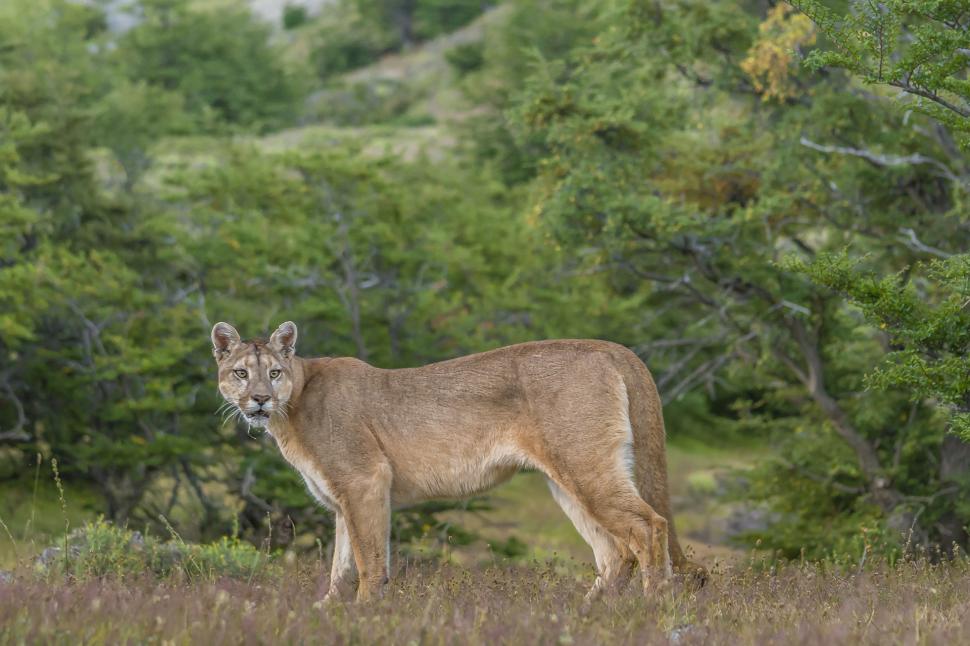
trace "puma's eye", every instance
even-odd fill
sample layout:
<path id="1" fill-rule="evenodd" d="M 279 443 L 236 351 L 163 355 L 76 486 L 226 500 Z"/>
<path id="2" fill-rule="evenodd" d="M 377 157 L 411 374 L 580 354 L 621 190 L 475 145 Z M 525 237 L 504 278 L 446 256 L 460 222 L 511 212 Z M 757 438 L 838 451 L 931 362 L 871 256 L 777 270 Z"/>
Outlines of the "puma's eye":
<path id="1" fill-rule="evenodd" d="M 269 372 L 270 377 L 273 379 L 277 379 L 281 374 L 281 370 L 277 369 L 274 369 Z"/>
<path id="2" fill-rule="evenodd" d="M 239 378 L 241 379 L 245 379 L 249 376 L 247 371 L 242 369 L 237 369 L 239 370 L 234 370 L 234 374 Z"/>

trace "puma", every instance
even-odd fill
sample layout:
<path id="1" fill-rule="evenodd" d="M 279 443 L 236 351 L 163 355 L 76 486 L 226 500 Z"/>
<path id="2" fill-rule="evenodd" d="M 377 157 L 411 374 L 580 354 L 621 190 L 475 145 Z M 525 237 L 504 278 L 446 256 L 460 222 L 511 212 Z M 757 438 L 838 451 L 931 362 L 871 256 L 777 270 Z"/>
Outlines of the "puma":
<path id="1" fill-rule="evenodd" d="M 674 532 L 668 492 L 664 426 L 660 399 L 648 369 L 632 351 L 614 343 L 592 340 L 555 340 L 524 343 L 416 368 L 385 370 L 353 358 L 303 358 L 296 356 L 297 326 L 286 321 L 267 339 L 242 340 L 233 326 L 220 321 L 211 332 L 221 394 L 251 426 L 268 430 L 285 458 L 302 476 L 313 496 L 336 514 L 336 536 L 328 600 L 356 596 L 360 601 L 381 593 L 388 580 L 390 514 L 393 509 L 432 499 L 467 497 L 502 483 L 524 468 L 544 473 L 553 496 L 592 549 L 598 573 L 588 597 L 625 584 L 638 564 L 645 593 L 676 569 L 702 578 L 703 569 L 686 560 Z"/>

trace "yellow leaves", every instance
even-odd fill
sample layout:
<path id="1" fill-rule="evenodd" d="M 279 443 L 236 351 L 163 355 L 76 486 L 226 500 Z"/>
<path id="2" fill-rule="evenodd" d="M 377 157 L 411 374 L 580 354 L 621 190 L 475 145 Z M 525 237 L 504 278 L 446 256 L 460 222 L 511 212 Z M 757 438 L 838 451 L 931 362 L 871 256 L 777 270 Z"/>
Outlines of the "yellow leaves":
<path id="1" fill-rule="evenodd" d="M 740 65 L 741 69 L 750 77 L 757 91 L 761 94 L 764 101 L 774 99 L 782 101 L 795 95 L 795 88 L 790 77 L 794 59 L 794 50 L 799 47 L 814 44 L 816 37 L 814 24 L 808 17 L 795 11 L 789 4 L 778 4 L 768 12 L 766 19 L 759 27 L 759 35 Z"/>

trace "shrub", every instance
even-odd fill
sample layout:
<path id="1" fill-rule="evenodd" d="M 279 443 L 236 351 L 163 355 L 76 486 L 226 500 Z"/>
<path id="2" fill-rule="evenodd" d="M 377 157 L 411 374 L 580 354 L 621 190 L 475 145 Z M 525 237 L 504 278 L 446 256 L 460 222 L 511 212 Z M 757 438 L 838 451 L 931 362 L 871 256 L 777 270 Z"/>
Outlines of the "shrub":
<path id="1" fill-rule="evenodd" d="M 414 32 L 418 40 L 428 39 L 454 30 L 463 26 L 479 15 L 486 4 L 480 0 L 421 0 L 416 6 L 414 13 Z"/>
<path id="2" fill-rule="evenodd" d="M 295 29 L 305 24 L 309 18 L 307 8 L 301 5 L 286 4 L 283 9 L 282 22 L 284 29 L 289 30 Z"/>
<path id="3" fill-rule="evenodd" d="M 370 64 L 375 61 L 382 55 L 397 49 L 393 36 L 389 30 L 374 22 L 366 20 L 350 5 L 337 5 L 322 23 L 317 33 L 316 44 L 310 54 L 310 63 L 318 77 L 325 80 L 341 73 Z"/>
<path id="4" fill-rule="evenodd" d="M 45 550 L 37 560 L 38 569 L 49 575 L 67 576 L 77 580 L 108 577 L 124 579 L 148 575 L 159 578 L 175 576 L 191 580 L 213 580 L 226 577 L 250 580 L 268 575 L 275 569 L 270 556 L 251 545 L 235 538 L 225 537 L 210 544 L 188 544 L 177 538 L 165 541 L 98 519 L 69 534 L 56 545 Z"/>
<path id="5" fill-rule="evenodd" d="M 484 44 L 482 40 L 458 45 L 450 49 L 445 52 L 445 59 L 459 75 L 463 76 L 467 74 L 478 70 L 482 68 L 484 64 Z"/>
<path id="6" fill-rule="evenodd" d="M 270 28 L 244 9 L 224 9 L 217 12 L 191 10 L 185 0 L 160 3 L 143 0 L 139 4 L 144 20 L 119 40 L 117 55 L 129 78 L 181 93 L 189 111 L 200 114 L 212 111 L 222 122 L 261 129 L 287 123 L 299 102 L 299 84 L 283 63 L 280 53 L 270 44 Z"/>

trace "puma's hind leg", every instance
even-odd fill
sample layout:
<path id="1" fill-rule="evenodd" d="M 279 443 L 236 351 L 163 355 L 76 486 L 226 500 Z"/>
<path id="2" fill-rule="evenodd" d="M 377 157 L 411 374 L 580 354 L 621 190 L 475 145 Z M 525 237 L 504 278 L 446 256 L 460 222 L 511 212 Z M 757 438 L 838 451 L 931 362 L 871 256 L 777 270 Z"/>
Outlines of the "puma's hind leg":
<path id="1" fill-rule="evenodd" d="M 664 580 L 673 575 L 668 544 L 667 521 L 639 496 L 629 476 L 616 469 L 597 474 L 578 467 L 571 473 L 583 475 L 567 483 L 557 480 L 557 486 L 594 522 L 593 527 L 598 526 L 610 534 L 616 544 L 623 546 L 632 554 L 640 568 L 644 591 L 649 595 L 654 578 Z M 601 553 L 608 554 L 605 546 L 600 548 Z M 596 533 L 587 530 L 591 537 L 596 538 Z M 596 544 L 605 545 L 603 541 L 596 539 Z"/>
<path id="2" fill-rule="evenodd" d="M 624 543 L 618 541 L 586 512 L 579 503 L 568 494 L 551 479 L 547 479 L 548 486 L 555 500 L 593 551 L 598 576 L 585 598 L 590 600 L 605 592 L 621 591 L 628 583 L 637 560 Z"/>
<path id="3" fill-rule="evenodd" d="M 590 510 L 594 519 L 611 533 L 618 540 L 625 541 L 633 553 L 640 568 L 644 592 L 649 595 L 654 579 L 665 580 L 672 576 L 672 566 L 669 554 L 667 520 L 658 514 L 633 491 L 603 500 Z"/>

